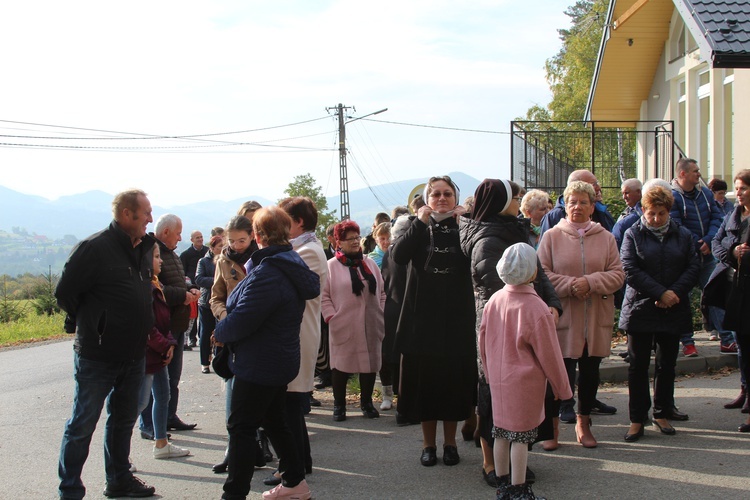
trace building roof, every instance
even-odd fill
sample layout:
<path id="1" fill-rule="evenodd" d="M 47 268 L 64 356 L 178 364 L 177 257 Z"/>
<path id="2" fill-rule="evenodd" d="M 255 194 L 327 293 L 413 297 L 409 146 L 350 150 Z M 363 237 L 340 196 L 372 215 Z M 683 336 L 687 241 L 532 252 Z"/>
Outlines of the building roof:
<path id="1" fill-rule="evenodd" d="M 713 68 L 750 68 L 750 0 L 611 0 L 587 103 L 584 120 L 612 120 L 630 124 L 640 119 L 640 104 L 649 97 L 650 90 L 666 40 L 669 38 L 670 22 L 676 8 L 699 47 L 702 58 Z"/>
<path id="2" fill-rule="evenodd" d="M 710 62 L 712 68 L 750 68 L 750 0 L 676 0 L 675 5 L 688 26 L 701 49 L 702 53 Z"/>

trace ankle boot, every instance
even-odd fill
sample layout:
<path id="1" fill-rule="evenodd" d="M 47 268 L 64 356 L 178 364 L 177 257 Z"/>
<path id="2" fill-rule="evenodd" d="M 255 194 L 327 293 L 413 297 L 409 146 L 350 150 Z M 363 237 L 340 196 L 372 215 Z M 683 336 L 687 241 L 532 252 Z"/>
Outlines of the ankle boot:
<path id="1" fill-rule="evenodd" d="M 393 385 L 387 385 L 382 387 L 383 391 L 382 392 L 382 402 L 380 406 L 380 410 L 388 410 L 392 409 L 393 397 L 394 393 L 393 392 Z"/>
<path id="2" fill-rule="evenodd" d="M 542 442 L 543 449 L 546 451 L 552 451 L 556 450 L 559 446 L 558 438 L 559 436 L 559 417 L 553 417 L 553 439 L 549 440 L 546 440 Z"/>
<path id="3" fill-rule="evenodd" d="M 590 416 L 586 415 L 582 415 L 578 414 L 575 429 L 577 441 L 587 448 L 594 448 L 597 446 L 597 442 L 591 431 L 591 424 L 592 422 Z"/>
<path id="4" fill-rule="evenodd" d="M 735 399 L 730 402 L 725 404 L 724 407 L 726 409 L 735 409 L 742 408 L 747 405 L 747 391 L 745 386 L 742 386 L 739 395 Z"/>

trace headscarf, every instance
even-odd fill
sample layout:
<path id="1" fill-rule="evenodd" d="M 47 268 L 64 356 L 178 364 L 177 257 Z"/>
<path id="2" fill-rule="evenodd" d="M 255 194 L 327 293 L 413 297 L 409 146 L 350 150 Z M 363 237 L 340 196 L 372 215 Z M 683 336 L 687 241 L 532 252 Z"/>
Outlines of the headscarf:
<path id="1" fill-rule="evenodd" d="M 475 203 L 471 218 L 477 221 L 483 222 L 496 215 L 508 208 L 512 199 L 512 190 L 508 180 L 492 179 L 484 179 L 477 188 L 475 192 Z"/>
<path id="2" fill-rule="evenodd" d="M 536 252 L 533 247 L 526 243 L 517 243 L 507 248 L 496 266 L 499 277 L 508 285 L 522 285 L 530 282 L 537 271 L 537 259 Z"/>

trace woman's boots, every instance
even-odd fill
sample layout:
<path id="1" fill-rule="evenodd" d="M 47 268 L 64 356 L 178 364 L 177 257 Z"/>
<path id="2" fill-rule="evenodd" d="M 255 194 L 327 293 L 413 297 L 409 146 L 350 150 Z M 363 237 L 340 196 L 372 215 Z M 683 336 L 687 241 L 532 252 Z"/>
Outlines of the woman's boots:
<path id="1" fill-rule="evenodd" d="M 750 413 L 750 398 L 748 398 L 746 386 L 742 386 L 740 394 L 732 401 L 724 405 L 724 408 L 729 409 L 735 409 L 742 408 L 742 413 Z"/>
<path id="2" fill-rule="evenodd" d="M 575 429 L 577 441 L 587 448 L 594 448 L 597 446 L 597 442 L 591 431 L 591 419 L 589 415 L 582 415 L 578 414 Z"/>
<path id="3" fill-rule="evenodd" d="M 559 446 L 558 437 L 559 439 L 559 417 L 553 417 L 553 427 L 554 437 L 550 440 L 546 440 L 542 442 L 542 446 L 545 451 L 552 451 L 556 450 Z"/>

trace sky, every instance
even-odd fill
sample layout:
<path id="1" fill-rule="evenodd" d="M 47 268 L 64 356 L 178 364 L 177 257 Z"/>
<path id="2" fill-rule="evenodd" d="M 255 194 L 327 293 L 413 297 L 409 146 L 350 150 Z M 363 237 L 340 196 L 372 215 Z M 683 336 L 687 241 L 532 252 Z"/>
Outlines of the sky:
<path id="1" fill-rule="evenodd" d="M 232 200 L 255 195 L 277 200 L 296 175 L 311 174 L 327 197 L 339 194 L 338 124 L 333 107 L 344 103 L 349 121 L 387 107 L 388 111 L 346 124 L 349 190 L 461 171 L 478 179 L 509 177 L 510 121 L 525 114 L 529 106 L 546 104 L 551 98 L 544 76 L 544 62 L 560 49 L 557 29 L 570 26 L 564 11 L 574 0 L 409 0 L 370 2 L 356 0 L 200 1 L 139 1 L 122 2 L 41 0 L 32 2 L 5 2 L 0 12 L 3 79 L 0 85 L 0 186 L 50 199 L 97 189 L 111 194 L 133 187 L 144 189 L 154 204 L 167 207 L 207 200 Z M 376 188 L 386 205 L 405 204 L 403 194 Z"/>

